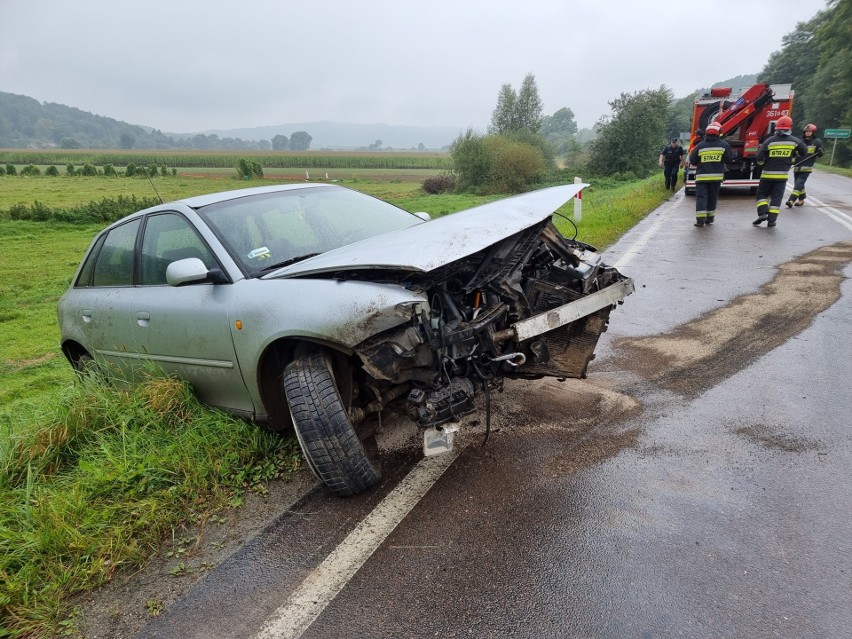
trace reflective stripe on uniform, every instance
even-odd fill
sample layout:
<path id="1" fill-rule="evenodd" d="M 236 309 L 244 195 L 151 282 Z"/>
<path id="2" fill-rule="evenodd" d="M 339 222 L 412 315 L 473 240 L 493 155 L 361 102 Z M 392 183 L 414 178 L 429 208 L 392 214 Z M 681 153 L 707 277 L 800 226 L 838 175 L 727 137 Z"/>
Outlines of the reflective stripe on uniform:
<path id="1" fill-rule="evenodd" d="M 768 205 L 769 201 L 765 199 L 761 199 L 756 202 L 756 206 L 758 207 L 766 205 Z"/>
<path id="2" fill-rule="evenodd" d="M 709 173 L 707 174 L 697 174 L 695 178 L 696 181 L 723 181 L 725 175 L 721 173 Z"/>
<path id="3" fill-rule="evenodd" d="M 788 170 L 782 171 L 763 171 L 761 174 L 761 178 L 770 179 L 782 179 L 786 180 L 788 176 Z"/>
<path id="4" fill-rule="evenodd" d="M 696 218 L 706 218 L 707 214 L 707 212 L 705 211 L 698 212 L 697 210 L 696 214 Z"/>

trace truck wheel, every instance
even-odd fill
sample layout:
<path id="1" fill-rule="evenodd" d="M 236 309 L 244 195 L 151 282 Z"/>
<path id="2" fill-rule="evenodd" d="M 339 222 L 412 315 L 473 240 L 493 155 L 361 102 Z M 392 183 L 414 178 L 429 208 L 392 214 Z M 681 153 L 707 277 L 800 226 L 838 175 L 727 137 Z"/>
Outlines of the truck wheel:
<path id="1" fill-rule="evenodd" d="M 322 481 L 333 494 L 344 497 L 361 493 L 379 482 L 381 474 L 376 465 L 372 463 L 349 418 L 337 384 L 329 355 L 322 350 L 300 355 L 285 368 L 282 381 L 283 390 L 289 405 L 294 428 L 301 448 L 308 465 L 316 477 Z"/>
<path id="2" fill-rule="evenodd" d="M 685 195 L 690 196 L 696 195 L 695 194 L 695 189 L 693 188 L 685 188 Z"/>

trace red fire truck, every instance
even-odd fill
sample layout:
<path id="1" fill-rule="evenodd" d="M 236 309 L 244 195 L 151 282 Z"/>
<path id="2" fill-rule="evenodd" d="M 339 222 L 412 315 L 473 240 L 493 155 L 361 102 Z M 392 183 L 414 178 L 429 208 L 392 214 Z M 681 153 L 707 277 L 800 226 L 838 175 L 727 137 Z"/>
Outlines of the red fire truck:
<path id="1" fill-rule="evenodd" d="M 695 99 L 691 128 L 690 150 L 701 140 L 696 135 L 697 130 L 705 130 L 707 125 L 714 120 L 721 124 L 721 135 L 733 149 L 734 159 L 725 173 L 723 187 L 735 186 L 750 187 L 752 193 L 756 192 L 761 170 L 754 160 L 761 141 L 774 132 L 775 122 L 782 116 L 792 116 L 792 106 L 794 95 L 790 84 L 769 85 L 760 83 L 734 93 L 730 87 L 717 87 Z M 689 165 L 686 170 L 685 191 L 688 196 L 695 193 L 695 168 Z"/>

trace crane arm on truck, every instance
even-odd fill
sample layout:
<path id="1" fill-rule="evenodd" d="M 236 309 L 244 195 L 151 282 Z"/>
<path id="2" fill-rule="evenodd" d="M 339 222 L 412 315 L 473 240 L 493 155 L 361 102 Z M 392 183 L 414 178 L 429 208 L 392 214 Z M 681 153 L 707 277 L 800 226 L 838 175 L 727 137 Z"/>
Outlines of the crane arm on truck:
<path id="1" fill-rule="evenodd" d="M 726 136 L 743 124 L 747 127 L 751 119 L 765 106 L 773 100 L 774 93 L 768 85 L 759 84 L 753 86 L 747 91 L 729 108 L 718 114 L 716 119 L 721 125 L 721 136 Z"/>

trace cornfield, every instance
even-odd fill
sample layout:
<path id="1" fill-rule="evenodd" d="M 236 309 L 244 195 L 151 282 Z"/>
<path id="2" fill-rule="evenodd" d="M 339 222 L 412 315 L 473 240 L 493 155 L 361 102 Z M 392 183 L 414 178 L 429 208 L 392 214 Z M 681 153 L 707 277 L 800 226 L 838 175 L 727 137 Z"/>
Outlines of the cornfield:
<path id="1" fill-rule="evenodd" d="M 258 162 L 265 168 L 352 169 L 423 169 L 450 170 L 451 159 L 448 153 L 424 152 L 368 152 L 346 151 L 261 152 L 241 151 L 171 151 L 159 153 L 148 150 L 32 150 L 28 149 L 12 150 L 2 149 L 0 153 L 0 164 L 32 165 L 80 165 L 88 163 L 97 166 L 107 165 L 122 166 L 133 164 L 140 166 L 196 167 L 201 168 L 233 168 L 241 157 Z"/>

